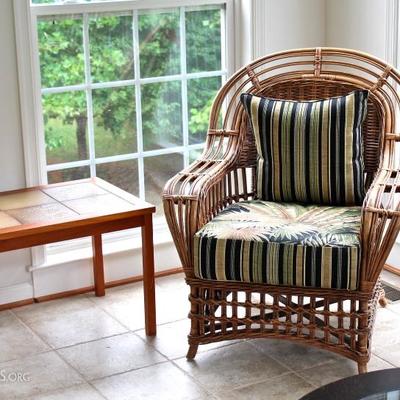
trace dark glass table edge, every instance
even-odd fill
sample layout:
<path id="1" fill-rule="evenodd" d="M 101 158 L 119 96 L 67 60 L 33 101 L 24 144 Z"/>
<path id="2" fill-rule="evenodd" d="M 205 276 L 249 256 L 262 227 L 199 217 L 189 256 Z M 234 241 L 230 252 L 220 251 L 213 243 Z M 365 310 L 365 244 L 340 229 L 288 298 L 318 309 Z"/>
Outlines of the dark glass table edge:
<path id="1" fill-rule="evenodd" d="M 372 399 L 371 396 L 389 393 L 400 389 L 400 368 L 391 368 L 353 376 L 349 377 L 330 383 L 315 390 L 302 397 L 298 400 L 353 400 Z"/>

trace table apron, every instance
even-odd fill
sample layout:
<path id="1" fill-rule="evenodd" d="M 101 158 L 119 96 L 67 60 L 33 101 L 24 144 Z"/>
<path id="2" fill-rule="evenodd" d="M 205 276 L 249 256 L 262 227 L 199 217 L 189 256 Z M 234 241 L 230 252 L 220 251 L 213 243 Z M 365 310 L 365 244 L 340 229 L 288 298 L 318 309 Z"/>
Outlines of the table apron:
<path id="1" fill-rule="evenodd" d="M 32 229 L 24 235 L 20 230 L 15 238 L 0 239 L 0 252 L 15 250 L 58 242 L 66 240 L 74 239 L 101 234 L 138 227 L 143 227 L 145 224 L 145 220 L 144 215 L 137 216 L 128 218 L 109 221 L 92 222 L 88 225 L 72 226 L 56 229 L 50 227 L 47 231 L 39 230 L 36 232 Z"/>

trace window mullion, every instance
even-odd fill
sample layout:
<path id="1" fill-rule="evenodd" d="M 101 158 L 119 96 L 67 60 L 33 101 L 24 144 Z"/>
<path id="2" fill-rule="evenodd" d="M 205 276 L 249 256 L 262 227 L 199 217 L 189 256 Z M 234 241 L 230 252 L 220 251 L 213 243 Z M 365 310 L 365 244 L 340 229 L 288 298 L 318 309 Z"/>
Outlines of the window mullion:
<path id="1" fill-rule="evenodd" d="M 180 54 L 181 74 L 182 78 L 181 83 L 182 110 L 183 145 L 185 150 L 184 153 L 184 166 L 187 167 L 189 163 L 189 152 L 188 148 L 189 142 L 188 114 L 188 104 L 187 81 L 187 73 L 186 50 L 186 37 L 185 14 L 185 8 L 180 6 Z"/>
<path id="2" fill-rule="evenodd" d="M 86 12 L 83 16 L 83 29 L 84 27 L 83 36 L 84 52 L 85 82 L 86 86 L 85 93 L 86 91 L 87 109 L 87 119 L 88 139 L 89 149 L 90 171 L 90 177 L 96 177 L 95 152 L 94 124 L 93 117 L 93 111 L 92 90 L 90 86 L 91 82 L 90 51 L 89 45 L 90 41 L 89 34 L 89 16 Z"/>
<path id="3" fill-rule="evenodd" d="M 139 184 L 139 197 L 144 200 L 145 197 L 144 167 L 143 152 L 143 132 L 142 121 L 141 98 L 140 73 L 139 36 L 138 15 L 138 11 L 134 9 L 133 14 L 133 49 L 135 76 L 135 93 L 136 115 L 136 122 L 137 144 L 138 162 Z"/>
<path id="4" fill-rule="evenodd" d="M 46 88 L 41 88 L 41 94 L 47 94 L 62 93 L 74 91 L 80 91 L 88 89 L 96 89 L 113 88 L 133 86 L 138 82 L 134 79 L 129 79 L 127 80 L 102 82 L 88 83 L 65 86 Z M 139 82 L 141 85 L 182 80 L 182 74 L 178 74 L 176 75 L 169 75 L 165 76 L 141 78 Z M 217 70 L 215 71 L 210 71 L 191 73 L 186 73 L 186 78 L 191 79 L 211 77 L 226 76 L 226 70 Z"/>

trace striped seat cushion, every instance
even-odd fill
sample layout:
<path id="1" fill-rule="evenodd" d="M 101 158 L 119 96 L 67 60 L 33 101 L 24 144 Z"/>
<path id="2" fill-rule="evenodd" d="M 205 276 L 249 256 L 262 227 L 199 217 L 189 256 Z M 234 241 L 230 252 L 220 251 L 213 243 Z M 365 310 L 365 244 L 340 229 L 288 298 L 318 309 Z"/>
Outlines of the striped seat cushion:
<path id="1" fill-rule="evenodd" d="M 364 173 L 361 126 L 366 114 L 368 91 L 358 90 L 345 96 L 332 98 L 326 100 L 302 102 L 276 100 L 242 93 L 241 99 L 249 118 L 255 137 L 258 156 L 257 175 L 257 195 L 259 199 L 275 201 L 300 202 L 308 204 L 353 205 L 361 205 L 365 195 L 364 186 Z"/>
<path id="2" fill-rule="evenodd" d="M 222 281 L 236 281 L 305 287 L 356 289 L 358 284 L 360 257 L 360 227 L 361 209 L 357 206 L 348 207 L 303 205 L 292 203 L 282 203 L 253 200 L 233 204 L 219 214 L 194 235 L 194 258 L 195 274 L 198 278 Z"/>

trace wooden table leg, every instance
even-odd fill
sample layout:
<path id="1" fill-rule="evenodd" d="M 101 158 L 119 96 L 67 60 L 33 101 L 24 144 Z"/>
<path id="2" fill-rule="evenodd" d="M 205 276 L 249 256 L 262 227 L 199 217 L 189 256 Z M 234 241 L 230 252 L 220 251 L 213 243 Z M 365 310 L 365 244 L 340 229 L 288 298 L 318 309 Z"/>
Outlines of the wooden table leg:
<path id="1" fill-rule="evenodd" d="M 156 318 L 155 295 L 154 266 L 153 228 L 152 225 L 152 214 L 147 214 L 145 217 L 145 225 L 141 228 L 142 234 L 142 246 L 143 268 L 144 301 L 145 315 L 145 327 L 146 335 L 151 336 L 156 335 Z"/>
<path id="2" fill-rule="evenodd" d="M 95 288 L 95 292 L 96 296 L 105 296 L 105 289 L 104 268 L 102 246 L 102 239 L 101 234 L 99 234 L 92 236 L 93 262 L 94 282 Z"/>

